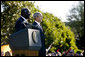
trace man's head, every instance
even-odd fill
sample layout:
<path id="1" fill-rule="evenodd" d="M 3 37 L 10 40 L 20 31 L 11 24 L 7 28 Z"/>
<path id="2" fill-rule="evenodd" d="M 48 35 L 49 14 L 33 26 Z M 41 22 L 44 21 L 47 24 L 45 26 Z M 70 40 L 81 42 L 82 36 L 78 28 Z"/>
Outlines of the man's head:
<path id="1" fill-rule="evenodd" d="M 37 12 L 36 14 L 35 12 L 33 16 L 36 21 L 40 23 L 42 22 L 42 18 L 43 18 L 41 13 Z"/>
<path id="2" fill-rule="evenodd" d="M 30 17 L 30 13 L 28 9 L 26 8 L 22 8 L 21 11 L 21 16 L 22 16 L 27 19 Z"/>

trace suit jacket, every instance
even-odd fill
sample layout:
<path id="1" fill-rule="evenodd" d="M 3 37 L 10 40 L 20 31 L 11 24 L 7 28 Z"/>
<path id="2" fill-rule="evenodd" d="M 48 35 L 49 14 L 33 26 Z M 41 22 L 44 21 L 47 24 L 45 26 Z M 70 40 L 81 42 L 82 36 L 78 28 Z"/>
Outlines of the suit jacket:
<path id="1" fill-rule="evenodd" d="M 17 21 L 15 25 L 15 32 L 16 32 L 22 29 L 27 28 L 31 28 L 31 27 L 28 22 L 24 21 L 24 20 L 21 16 Z"/>
<path id="2" fill-rule="evenodd" d="M 38 27 L 37 29 L 40 30 L 40 35 L 42 39 L 45 39 L 45 35 L 44 35 L 42 27 L 41 27 L 35 22 L 34 21 L 32 25 L 34 25 Z"/>
<path id="3" fill-rule="evenodd" d="M 41 27 L 35 22 L 33 22 L 33 25 L 38 26 L 38 30 L 40 30 L 40 33 L 42 46 L 39 52 L 39 56 L 46 56 L 45 43 L 45 38 L 42 27 Z"/>

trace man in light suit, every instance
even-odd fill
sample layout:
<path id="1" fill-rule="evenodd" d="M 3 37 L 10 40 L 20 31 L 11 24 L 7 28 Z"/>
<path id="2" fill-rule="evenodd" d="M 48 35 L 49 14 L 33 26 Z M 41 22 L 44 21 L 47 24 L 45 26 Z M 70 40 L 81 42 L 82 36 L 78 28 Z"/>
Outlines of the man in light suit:
<path id="1" fill-rule="evenodd" d="M 40 24 L 42 22 L 42 18 L 43 18 L 41 13 L 37 12 L 36 14 L 35 12 L 33 16 L 35 21 L 34 20 L 33 25 L 38 26 L 38 30 L 40 31 L 41 40 L 42 46 L 39 52 L 39 56 L 46 56 L 45 43 L 45 38 L 42 27 Z"/>

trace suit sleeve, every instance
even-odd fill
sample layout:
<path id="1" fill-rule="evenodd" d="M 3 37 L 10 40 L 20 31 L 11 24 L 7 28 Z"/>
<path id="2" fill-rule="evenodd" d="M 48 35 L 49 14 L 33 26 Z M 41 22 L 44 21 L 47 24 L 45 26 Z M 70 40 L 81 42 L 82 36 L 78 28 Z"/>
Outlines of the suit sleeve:
<path id="1" fill-rule="evenodd" d="M 25 28 L 24 24 L 20 23 L 22 22 L 17 22 L 15 26 L 15 30 L 16 32 L 20 30 Z"/>

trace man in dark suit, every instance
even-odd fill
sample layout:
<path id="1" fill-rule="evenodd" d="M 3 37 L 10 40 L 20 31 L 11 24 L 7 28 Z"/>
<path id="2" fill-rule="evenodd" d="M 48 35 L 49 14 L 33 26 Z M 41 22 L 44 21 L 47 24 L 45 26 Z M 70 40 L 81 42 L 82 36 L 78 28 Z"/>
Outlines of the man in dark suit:
<path id="1" fill-rule="evenodd" d="M 34 26 L 29 23 L 28 23 L 27 19 L 30 20 L 30 13 L 28 9 L 26 8 L 22 8 L 21 11 L 21 16 L 17 21 L 15 25 L 15 32 L 20 31 L 22 29 L 27 28 L 31 28 L 36 29 L 37 27 L 38 26 Z"/>
<path id="2" fill-rule="evenodd" d="M 22 8 L 21 11 L 21 16 L 17 21 L 15 25 L 15 30 L 16 32 L 27 27 L 31 28 L 28 24 L 27 26 L 28 22 L 27 19 L 29 19 L 30 15 L 30 13 L 28 9 L 26 8 Z"/>
<path id="3" fill-rule="evenodd" d="M 46 56 L 45 43 L 45 38 L 42 27 L 40 24 L 42 21 L 42 14 L 38 12 L 36 14 L 35 12 L 33 16 L 35 20 L 33 23 L 33 25 L 38 26 L 38 30 L 40 30 L 40 33 L 42 46 L 39 52 L 39 56 Z"/>

